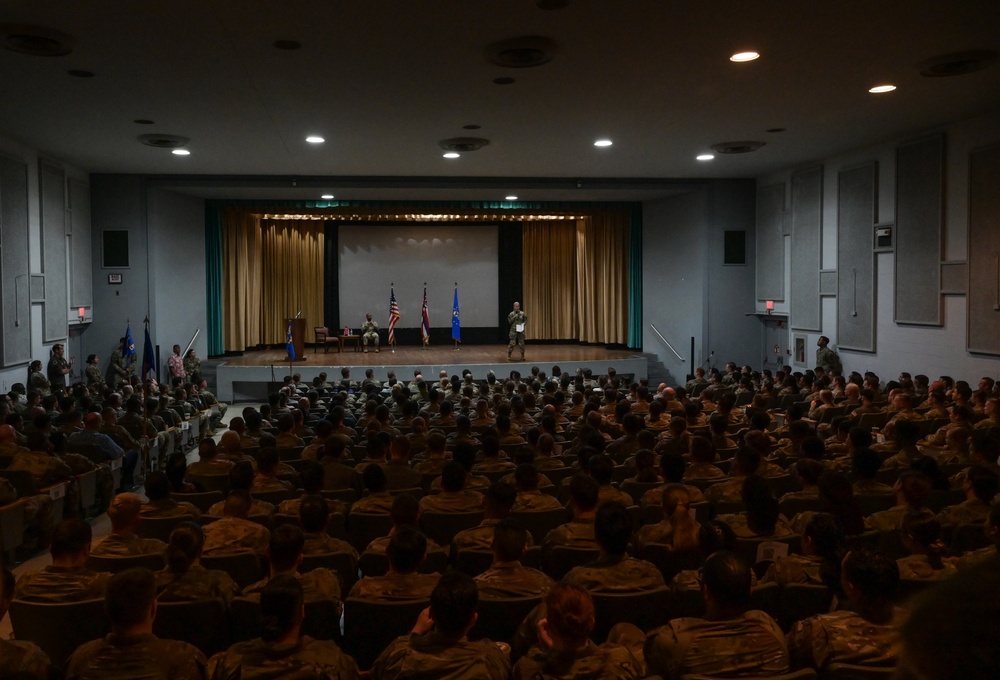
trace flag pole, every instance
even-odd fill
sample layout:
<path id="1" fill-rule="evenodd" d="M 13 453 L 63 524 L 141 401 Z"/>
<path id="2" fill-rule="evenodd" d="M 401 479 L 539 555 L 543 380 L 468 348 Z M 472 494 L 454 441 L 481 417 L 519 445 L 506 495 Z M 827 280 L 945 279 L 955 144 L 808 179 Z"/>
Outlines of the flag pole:
<path id="1" fill-rule="evenodd" d="M 454 341 L 453 351 L 458 351 L 460 350 L 458 338 L 455 338 L 453 334 L 453 343 Z M 455 298 L 457 303 L 457 280 L 455 283 Z M 457 306 L 453 313 L 453 319 L 457 312 Z"/>
<path id="2" fill-rule="evenodd" d="M 145 482 L 145 478 L 149 471 L 150 460 L 148 424 L 148 372 L 144 372 L 143 377 L 142 391 L 143 415 L 143 435 L 140 441 L 140 455 L 143 463 L 140 467 L 142 471 L 142 482 Z M 144 320 L 144 343 L 148 333 L 149 319 L 147 314 Z M 133 483 L 140 480 L 133 480 Z"/>
<path id="3" fill-rule="evenodd" d="M 421 350 L 429 350 L 429 324 L 426 328 L 428 334 L 424 335 L 423 330 L 425 322 L 425 317 L 424 313 L 426 309 L 426 300 L 427 296 L 426 291 L 427 283 L 425 280 L 424 285 L 424 294 L 421 312 L 422 343 Z"/>

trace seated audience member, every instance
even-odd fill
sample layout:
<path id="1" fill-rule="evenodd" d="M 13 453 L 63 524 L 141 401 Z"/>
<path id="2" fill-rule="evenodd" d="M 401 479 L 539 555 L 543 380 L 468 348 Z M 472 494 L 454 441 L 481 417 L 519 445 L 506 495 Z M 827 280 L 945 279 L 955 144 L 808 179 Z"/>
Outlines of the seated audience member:
<path id="1" fill-rule="evenodd" d="M 342 680 L 355 680 L 358 676 L 357 664 L 332 641 L 320 641 L 302 635 L 305 596 L 300 581 L 291 575 L 278 575 L 271 579 L 260 593 L 260 607 L 262 620 L 261 637 L 253 640 L 236 643 L 227 650 L 214 655 L 209 662 L 209 676 L 213 678 L 336 678 Z"/>
<path id="2" fill-rule="evenodd" d="M 482 447 L 473 467 L 473 472 L 477 473 L 502 472 L 514 471 L 515 465 L 501 449 L 499 439 L 493 434 L 488 434 L 483 437 Z"/>
<path id="3" fill-rule="evenodd" d="M 641 557 L 645 547 L 652 543 L 666 545 L 676 552 L 685 552 L 697 549 L 700 525 L 691 515 L 689 511 L 691 503 L 687 488 L 681 484 L 668 484 L 663 488 L 661 506 L 663 510 L 663 520 L 655 524 L 648 524 L 640 528 L 633 541 L 636 555 Z"/>
<path id="4" fill-rule="evenodd" d="M 707 438 L 699 436 L 694 436 L 691 441 L 690 457 L 691 461 L 684 473 L 684 481 L 696 480 L 700 481 L 709 480 L 720 480 L 726 477 L 725 473 L 718 467 L 713 464 L 717 458 L 715 449 Z"/>
<path id="5" fill-rule="evenodd" d="M 142 500 L 137 494 L 127 492 L 116 495 L 107 512 L 111 525 L 111 532 L 92 546 L 91 554 L 98 556 L 130 556 L 154 554 L 165 554 L 166 544 L 157 539 L 139 537 L 134 533 L 142 520 L 141 514 Z"/>
<path id="6" fill-rule="evenodd" d="M 304 447 L 304 441 L 297 435 L 293 433 L 295 422 L 294 418 L 290 412 L 279 416 L 277 422 L 277 427 L 278 433 L 275 439 L 275 445 L 279 448 L 289 448 Z"/>
<path id="7" fill-rule="evenodd" d="M 297 515 L 299 511 L 299 506 L 306 497 L 311 495 L 322 496 L 322 488 L 324 473 L 322 466 L 316 461 L 303 461 L 299 475 L 300 485 L 303 492 L 301 496 L 280 502 L 277 508 L 278 514 L 289 515 Z M 331 514 L 339 513 L 345 516 L 348 514 L 348 507 L 345 502 L 333 499 L 327 499 L 326 503 Z"/>
<path id="8" fill-rule="evenodd" d="M 683 483 L 683 478 L 687 465 L 680 455 L 673 453 L 663 453 L 659 460 L 660 472 L 664 485 L 672 483 Z M 640 503 L 642 507 L 656 506 L 661 504 L 663 487 L 647 490 L 642 497 Z M 706 497 L 699 488 L 691 485 L 685 485 L 688 491 L 691 503 L 705 502 Z"/>
<path id="9" fill-rule="evenodd" d="M 475 582 L 466 574 L 450 573 L 441 577 L 430 595 L 430 606 L 421 613 L 410 634 L 396 638 L 377 658 L 371 671 L 373 680 L 391 680 L 420 677 L 435 678 L 482 678 L 490 680 L 507 680 L 510 676 L 510 661 L 494 642 L 489 640 L 469 641 L 467 635 L 477 621 L 478 594 Z"/>
<path id="10" fill-rule="evenodd" d="M 757 475 L 744 478 L 742 501 L 746 511 L 735 514 L 721 514 L 716 518 L 730 525 L 738 538 L 781 538 L 795 535 L 787 519 L 779 512 L 779 506 L 767 481 Z"/>
<path id="11" fill-rule="evenodd" d="M 904 515 L 900 529 L 903 544 L 911 554 L 897 560 L 900 576 L 904 579 L 928 579 L 937 580 L 954 575 L 956 571 L 955 559 L 944 557 L 946 551 L 941 539 L 941 525 L 935 516 L 915 513 Z"/>
<path id="12" fill-rule="evenodd" d="M 467 470 L 459 462 L 451 461 L 444 466 L 441 478 L 441 492 L 435 495 L 424 496 L 420 501 L 420 513 L 433 512 L 466 513 L 479 511 L 482 507 L 483 497 L 481 493 L 466 488 L 466 480 Z"/>
<path id="13" fill-rule="evenodd" d="M 148 500 L 142 505 L 139 511 L 140 517 L 153 519 L 186 516 L 196 519 L 201 515 L 200 510 L 190 503 L 171 498 L 171 491 L 169 478 L 164 472 L 152 471 L 146 474 L 144 489 Z"/>
<path id="14" fill-rule="evenodd" d="M 627 507 L 633 505 L 633 500 L 630 495 L 612 486 L 612 481 L 614 474 L 614 461 L 609 455 L 595 455 L 590 458 L 587 464 L 587 473 L 599 483 L 599 506 L 606 502 L 615 501 Z"/>
<path id="15" fill-rule="evenodd" d="M 345 552 L 351 555 L 354 561 L 355 568 L 358 558 L 357 551 L 347 542 L 329 535 L 327 531 L 330 516 L 328 501 L 317 495 L 306 495 L 300 501 L 297 513 L 305 539 L 303 551 L 303 555 L 315 555 Z"/>
<path id="16" fill-rule="evenodd" d="M 704 497 L 713 502 L 741 502 L 744 482 L 748 477 L 757 474 L 762 464 L 760 453 L 754 449 L 747 447 L 743 447 L 735 454 L 730 471 L 730 479 L 708 487 L 705 491 Z"/>
<path id="17" fill-rule="evenodd" d="M 349 598 L 357 598 L 381 600 L 420 600 L 428 597 L 439 579 L 439 574 L 421 574 L 416 571 L 425 558 L 427 547 L 427 539 L 413 526 L 401 526 L 396 529 L 390 538 L 386 551 L 389 564 L 389 572 L 382 576 L 365 576 L 355 583 L 349 594 Z"/>
<path id="18" fill-rule="evenodd" d="M 387 488 L 391 490 L 420 488 L 422 483 L 422 474 L 416 470 L 410 467 L 409 461 L 410 455 L 410 447 L 409 440 L 403 436 L 397 436 L 392 439 L 389 450 L 390 458 L 384 468 L 387 480 Z"/>
<path id="19" fill-rule="evenodd" d="M 347 445 L 341 440 L 331 436 L 324 446 L 319 458 L 319 462 L 323 467 L 324 471 L 323 490 L 353 490 L 360 497 L 363 491 L 362 475 L 354 468 L 352 459 Z"/>
<path id="20" fill-rule="evenodd" d="M 851 458 L 851 467 L 854 480 L 853 485 L 855 494 L 862 495 L 875 495 L 890 494 L 894 492 L 891 486 L 876 481 L 876 475 L 883 463 L 882 457 L 870 448 L 866 447 L 855 451 Z"/>
<path id="21" fill-rule="evenodd" d="M 562 582 L 579 586 L 593 593 L 629 593 L 655 589 L 665 585 L 662 574 L 656 566 L 643 560 L 630 557 L 626 554 L 627 546 L 632 533 L 632 520 L 625 506 L 612 500 L 598 507 L 594 522 L 594 533 L 599 549 L 599 555 L 596 561 L 586 565 L 572 568 Z"/>
<path id="22" fill-rule="evenodd" d="M 543 595 L 551 588 L 555 581 L 542 572 L 522 565 L 520 561 L 524 554 L 529 536 L 522 524 L 516 520 L 508 518 L 500 520 L 495 526 L 491 546 L 493 562 L 489 569 L 475 578 L 481 595 L 497 598 L 518 598 Z"/>
<path id="23" fill-rule="evenodd" d="M 389 514 L 394 498 L 386 489 L 387 482 L 384 470 L 380 465 L 369 465 L 362 474 L 363 482 L 367 494 L 351 505 L 351 513 L 374 514 Z"/>
<path id="24" fill-rule="evenodd" d="M 952 680 L 993 677 L 1000 666 L 1000 558 L 994 557 L 931 589 L 922 597 L 915 600 L 913 608 L 901 627 L 901 648 L 895 677 L 905 680 Z"/>
<path id="25" fill-rule="evenodd" d="M 540 434 L 538 438 L 535 457 L 533 463 L 539 472 L 552 469 L 558 469 L 566 467 L 565 462 L 560 458 L 555 457 L 556 442 L 553 436 L 549 434 Z"/>
<path id="26" fill-rule="evenodd" d="M 216 475 L 229 474 L 233 468 L 234 462 L 224 458 L 218 457 L 217 445 L 213 439 L 207 438 L 201 440 L 198 445 L 198 450 L 199 460 L 193 463 L 188 466 L 188 473 L 198 475 Z"/>
<path id="27" fill-rule="evenodd" d="M 105 606 L 111 625 L 111 633 L 104 638 L 83 644 L 70 657 L 66 677 L 83 680 L 113 678 L 124 679 L 201 680 L 204 676 L 206 660 L 202 652 L 192 645 L 182 641 L 158 639 L 152 632 L 156 609 L 156 587 L 153 573 L 144 568 L 126 569 L 113 576 L 108 583 Z"/>
<path id="28" fill-rule="evenodd" d="M 441 475 L 444 466 L 450 459 L 450 455 L 446 451 L 446 437 L 441 431 L 435 430 L 426 435 L 426 449 L 419 461 L 415 463 L 414 468 L 422 476 Z M 424 423 L 423 417 L 417 417 L 414 422 Z M 411 451 L 413 445 L 411 442 Z"/>
<path id="29" fill-rule="evenodd" d="M 945 507 L 938 516 L 942 525 L 957 525 L 981 523 L 989 516 L 991 506 L 1000 488 L 1000 479 L 995 472 L 988 468 L 982 467 L 971 467 L 965 477 L 963 486 L 966 494 L 966 500 L 959 504 Z"/>
<path id="30" fill-rule="evenodd" d="M 803 531 L 801 545 L 802 555 L 792 554 L 779 558 L 770 565 L 760 583 L 775 582 L 782 586 L 792 583 L 798 583 L 816 585 L 826 585 L 835 590 L 838 588 L 838 576 L 840 564 L 845 550 L 845 537 L 843 529 L 835 517 L 827 513 L 816 513 L 811 518 Z"/>
<path id="31" fill-rule="evenodd" d="M 997 548 L 1000 543 L 1000 503 L 995 503 L 991 508 L 990 514 L 984 524 L 984 532 L 990 545 L 967 553 L 958 559 L 956 566 L 959 570 L 967 569 L 997 554 Z"/>
<path id="32" fill-rule="evenodd" d="M 220 599 L 228 605 L 234 597 L 240 595 L 240 589 L 227 572 L 216 569 L 207 569 L 200 564 L 205 539 L 202 527 L 194 522 L 183 522 L 171 532 L 166 554 L 167 562 L 166 568 L 155 574 L 158 601 L 193 601 L 207 599 Z"/>
<path id="33" fill-rule="evenodd" d="M 556 498 L 539 490 L 539 470 L 531 463 L 522 463 L 514 471 L 514 483 L 517 490 L 517 496 L 511 512 L 525 512 L 551 510 L 563 507 Z"/>
<path id="34" fill-rule="evenodd" d="M 836 472 L 826 472 L 820 476 L 818 486 L 820 511 L 832 514 L 840 524 L 846 536 L 856 536 L 866 531 L 866 523 L 859 504 L 854 495 L 852 484 L 846 475 Z M 816 515 L 816 511 L 808 510 L 796 514 L 789 523 L 794 533 L 801 534 L 812 517 Z"/>
<path id="35" fill-rule="evenodd" d="M 36 645 L 30 641 L 7 640 L 0 636 L 0 678 L 33 678 L 37 680 L 49 680 L 51 667 L 50 658 Z M 4 617 L 14 596 L 15 582 L 13 574 L 4 567 L 0 567 L 0 620 Z"/>
<path id="36" fill-rule="evenodd" d="M 648 448 L 642 448 L 637 451 L 633 459 L 636 474 L 627 481 L 643 484 L 662 483 L 656 467 L 656 457 L 654 452 Z M 633 499 L 633 504 L 637 504 L 635 499 Z"/>
<path id="37" fill-rule="evenodd" d="M 262 556 L 266 551 L 270 536 L 268 529 L 248 519 L 251 506 L 251 498 L 245 490 L 233 490 L 224 502 L 222 518 L 207 525 L 204 530 L 205 536 L 204 551 L 205 555 L 252 552 Z"/>
<path id="38" fill-rule="evenodd" d="M 254 481 L 255 475 L 252 465 L 247 462 L 238 462 L 232 469 L 229 476 L 230 491 L 244 491 L 250 499 L 250 509 L 247 517 L 272 519 L 275 513 L 275 508 L 273 504 L 253 498 L 250 494 L 250 490 Z M 223 517 L 226 500 L 222 500 L 212 505 L 206 514 L 211 517 Z"/>
<path id="39" fill-rule="evenodd" d="M 578 474 L 571 477 L 570 490 L 570 507 L 573 519 L 569 522 L 553 529 L 547 534 L 542 544 L 543 564 L 547 562 L 553 548 L 561 546 L 584 549 L 599 549 L 594 532 L 594 523 L 599 494 L 599 486 L 596 480 L 583 474 Z"/>
<path id="40" fill-rule="evenodd" d="M 342 610 L 341 597 L 341 585 L 337 574 L 326 568 L 316 568 L 304 573 L 299 573 L 298 568 L 302 560 L 305 538 L 301 528 L 291 524 L 283 524 L 271 532 L 267 553 L 269 565 L 269 576 L 247 587 L 243 590 L 244 595 L 259 594 L 271 580 L 282 575 L 294 576 L 302 586 L 305 602 L 329 601 L 337 604 L 338 612 Z"/>
<path id="41" fill-rule="evenodd" d="M 821 671 L 835 663 L 874 667 L 893 667 L 897 658 L 897 637 L 902 618 L 900 610 L 893 606 L 892 598 L 898 586 L 899 573 L 896 565 L 890 557 L 881 552 L 868 548 L 859 548 L 850 551 L 843 559 L 841 567 L 841 583 L 847 599 L 846 607 L 837 611 L 808 618 L 794 624 L 786 639 L 793 668 L 811 667 Z"/>
<path id="42" fill-rule="evenodd" d="M 53 562 L 41 570 L 23 574 L 16 580 L 15 599 L 37 602 L 60 603 L 74 602 L 104 597 L 110 573 L 89 571 L 85 565 L 91 550 L 92 530 L 89 524 L 79 519 L 71 519 L 62 521 L 54 530 L 49 550 Z"/>
<path id="43" fill-rule="evenodd" d="M 489 550 L 493 539 L 494 528 L 503 519 L 510 516 L 517 494 L 513 486 L 502 482 L 495 482 L 486 492 L 483 496 L 484 519 L 477 526 L 458 532 L 454 537 L 452 543 L 452 553 L 453 557 L 459 550 Z"/>
<path id="44" fill-rule="evenodd" d="M 545 599 L 546 616 L 538 622 L 539 645 L 518 660 L 514 672 L 515 678 L 549 678 L 561 680 L 574 680 L 582 678 L 599 678 L 611 680 L 633 680 L 642 676 L 642 665 L 626 647 L 610 642 L 597 646 L 589 639 L 595 624 L 595 613 L 592 598 L 584 588 L 570 584 L 559 584 L 552 588 Z"/>
<path id="45" fill-rule="evenodd" d="M 657 674 L 665 679 L 676 679 L 688 674 L 704 675 L 717 677 L 778 675 L 788 672 L 789 661 L 784 634 L 774 619 L 762 611 L 750 610 L 751 568 L 734 553 L 719 551 L 707 558 L 702 569 L 702 589 L 707 611 L 705 618 L 685 617 L 677 618 L 649 633 L 645 641 L 644 654 L 648 674 Z"/>
<path id="46" fill-rule="evenodd" d="M 414 527 L 418 526 L 419 514 L 419 502 L 415 497 L 409 494 L 401 494 L 394 499 L 389 515 L 393 525 L 387 536 L 377 538 L 371 541 L 365 549 L 364 553 L 376 553 L 385 555 L 392 536 L 400 527 L 408 525 Z M 445 550 L 431 539 L 427 539 L 427 555 L 434 553 L 440 553 L 443 559 L 447 557 Z"/>
<path id="47" fill-rule="evenodd" d="M 924 507 L 932 488 L 931 480 L 927 475 L 913 471 L 907 471 L 902 473 L 893 488 L 896 500 L 896 504 L 893 508 L 872 514 L 868 523 L 873 530 L 888 531 L 901 528 L 903 519 L 907 514 L 911 513 L 932 515 L 931 511 Z"/>
<path id="48" fill-rule="evenodd" d="M 802 457 L 794 465 L 794 473 L 798 478 L 802 490 L 785 493 L 778 502 L 789 500 L 819 500 L 818 482 L 820 477 L 824 472 L 824 465 L 817 459 Z M 818 438 L 810 437 L 803 445 L 803 449 L 810 441 L 818 441 Z"/>
<path id="49" fill-rule="evenodd" d="M 737 539 L 730 526 L 716 518 L 701 525 L 698 535 L 698 549 L 703 560 L 720 551 L 735 552 L 737 544 Z M 701 590 L 701 576 L 699 570 L 691 569 L 684 569 L 674 576 L 669 585 L 675 593 L 682 593 Z M 755 574 L 751 570 L 751 581 L 752 587 L 756 587 L 758 582 Z"/>

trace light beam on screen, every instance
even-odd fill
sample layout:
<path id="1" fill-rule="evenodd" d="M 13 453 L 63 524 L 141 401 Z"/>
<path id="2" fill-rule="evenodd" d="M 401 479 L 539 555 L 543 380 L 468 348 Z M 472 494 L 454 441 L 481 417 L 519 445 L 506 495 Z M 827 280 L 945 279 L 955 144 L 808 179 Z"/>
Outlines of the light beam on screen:
<path id="1" fill-rule="evenodd" d="M 396 225 L 344 224 L 338 226 L 338 272 L 340 315 L 339 326 L 359 325 L 369 311 L 382 328 L 386 327 L 389 284 L 393 281 L 401 318 L 397 328 L 419 329 L 423 283 L 427 282 L 428 306 L 432 320 L 446 318 L 451 314 L 455 281 L 462 290 L 462 327 L 496 327 L 498 316 L 498 228 L 496 224 L 479 224 L 463 225 L 421 222 Z"/>

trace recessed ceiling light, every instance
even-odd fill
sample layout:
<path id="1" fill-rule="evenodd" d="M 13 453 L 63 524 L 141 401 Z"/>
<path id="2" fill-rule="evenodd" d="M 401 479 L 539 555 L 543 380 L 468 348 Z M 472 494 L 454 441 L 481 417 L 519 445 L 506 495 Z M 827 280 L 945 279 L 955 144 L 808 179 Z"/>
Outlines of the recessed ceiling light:
<path id="1" fill-rule="evenodd" d="M 301 48 L 303 46 L 300 42 L 293 40 L 279 39 L 272 43 L 275 48 L 283 50 L 296 50 Z"/>
<path id="2" fill-rule="evenodd" d="M 137 124 L 145 125 L 149 125 L 154 124 L 154 120 L 144 119 L 135 119 L 133 122 Z"/>
<path id="3" fill-rule="evenodd" d="M 730 61 L 739 63 L 752 61 L 757 59 L 761 56 L 759 53 L 752 51 L 747 51 L 745 52 L 741 52 L 734 54 L 730 57 Z"/>
<path id="4" fill-rule="evenodd" d="M 71 69 L 67 71 L 67 74 L 75 77 L 84 78 L 91 78 L 95 76 L 95 72 L 79 69 Z"/>
<path id="5" fill-rule="evenodd" d="M 176 149 L 172 150 L 173 155 L 185 156 L 190 155 L 190 151 L 186 149 Z"/>
<path id="6" fill-rule="evenodd" d="M 778 133 L 785 132 L 787 128 L 777 127 L 775 128 L 770 128 L 766 130 L 767 132 L 772 133 Z"/>
<path id="7" fill-rule="evenodd" d="M 445 158 L 450 159 L 460 158 L 460 154 L 456 152 L 447 152 L 443 154 L 444 159 Z"/>
<path id="8" fill-rule="evenodd" d="M 317 144 L 324 143 L 325 139 L 320 136 L 312 135 L 314 136 L 308 136 L 305 141 L 312 144 Z"/>
<path id="9" fill-rule="evenodd" d="M 505 196 L 505 200 L 511 201 L 518 200 L 518 196 L 514 195 L 507 195 L 509 196 Z"/>
<path id="10" fill-rule="evenodd" d="M 608 139 L 600 139 L 594 142 L 594 146 L 601 147 L 609 147 L 614 143 Z"/>
<path id="11" fill-rule="evenodd" d="M 897 89 L 896 85 L 887 84 L 873 87 L 868 90 L 871 93 L 885 93 L 893 91 Z"/>
<path id="12" fill-rule="evenodd" d="M 468 124 L 463 126 L 463 129 L 470 130 L 476 130 L 481 128 L 481 126 L 477 124 Z"/>
<path id="13" fill-rule="evenodd" d="M 498 77 L 493 79 L 492 83 L 499 85 L 507 85 L 512 84 L 516 82 L 514 78 L 508 77 Z"/>
<path id="14" fill-rule="evenodd" d="M 332 194 L 323 194 L 321 197 L 322 199 L 327 200 L 334 199 L 334 195 Z"/>
<path id="15" fill-rule="evenodd" d="M 709 161 L 714 159 L 716 157 L 712 154 L 702 154 L 695 157 L 699 161 Z"/>

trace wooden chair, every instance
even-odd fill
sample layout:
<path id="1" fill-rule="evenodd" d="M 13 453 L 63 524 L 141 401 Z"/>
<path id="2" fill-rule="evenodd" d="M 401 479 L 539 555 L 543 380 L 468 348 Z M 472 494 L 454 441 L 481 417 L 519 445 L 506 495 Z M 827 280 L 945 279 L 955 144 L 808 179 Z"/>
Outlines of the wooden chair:
<path id="1" fill-rule="evenodd" d="M 195 518 L 188 516 L 179 516 L 175 517 L 141 517 L 138 525 L 136 528 L 136 535 L 145 538 L 157 539 L 169 544 L 171 532 L 182 523 L 195 521 Z"/>
<path id="2" fill-rule="evenodd" d="M 111 627 L 105 611 L 103 598 L 71 603 L 35 603 L 16 599 L 11 602 L 9 612 L 13 632 L 16 639 L 33 642 L 45 652 L 55 667 L 64 668 L 70 656 L 80 644 L 103 637 Z"/>
<path id="3" fill-rule="evenodd" d="M 327 326 L 314 327 L 314 332 L 316 340 L 314 347 L 314 354 L 318 351 L 318 347 L 322 345 L 324 348 L 324 354 L 328 353 L 328 349 L 331 344 L 338 345 L 338 338 L 336 334 L 332 334 Z"/>
<path id="4" fill-rule="evenodd" d="M 595 612 L 595 627 L 591 637 L 598 644 L 603 643 L 612 627 L 619 622 L 632 623 L 641 630 L 648 631 L 668 622 L 672 594 L 669 587 L 662 587 L 652 590 L 630 593 L 592 593 Z"/>
<path id="5" fill-rule="evenodd" d="M 217 598 L 191 601 L 158 602 L 153 631 L 160 638 L 178 640 L 190 643 L 202 651 L 207 656 L 226 649 L 229 644 L 229 619 L 225 603 Z"/>
<path id="6" fill-rule="evenodd" d="M 421 529 L 428 538 L 443 546 L 448 546 L 456 534 L 463 530 L 477 526 L 483 519 L 484 515 L 483 511 L 462 513 L 426 512 L 421 514 L 419 522 Z"/>
<path id="7" fill-rule="evenodd" d="M 98 572 L 116 573 L 129 568 L 141 567 L 156 571 L 163 569 L 166 563 L 164 554 L 153 554 L 129 556 L 105 556 L 92 554 L 88 556 L 86 565 L 88 569 Z"/>
<path id="8" fill-rule="evenodd" d="M 203 513 L 207 512 L 212 505 L 225 499 L 224 493 L 220 490 L 192 493 L 172 493 L 170 497 L 179 502 L 186 502 L 190 503 Z"/>
<path id="9" fill-rule="evenodd" d="M 352 598 L 348 598 L 345 603 L 344 614 L 344 648 L 350 650 L 360 669 L 370 669 L 378 655 L 392 640 L 409 632 L 422 611 L 429 606 L 429 600 L 397 601 L 383 601 Z"/>
<path id="10" fill-rule="evenodd" d="M 484 639 L 507 642 L 511 640 L 520 624 L 534 609 L 541 601 L 541 597 L 537 596 L 518 598 L 497 598 L 484 596 L 479 599 L 477 623 L 468 636 L 473 640 Z"/>

